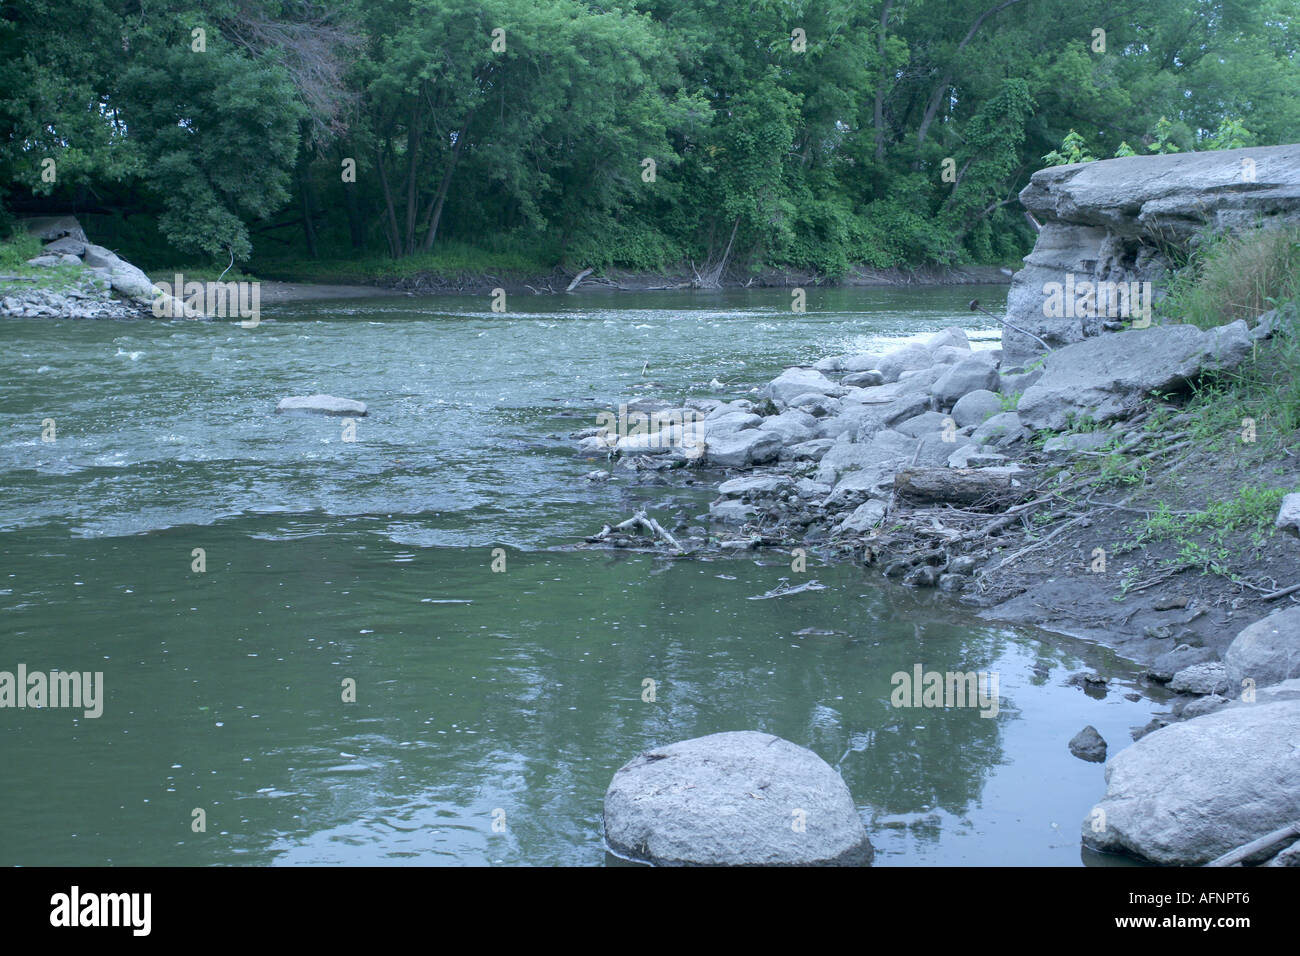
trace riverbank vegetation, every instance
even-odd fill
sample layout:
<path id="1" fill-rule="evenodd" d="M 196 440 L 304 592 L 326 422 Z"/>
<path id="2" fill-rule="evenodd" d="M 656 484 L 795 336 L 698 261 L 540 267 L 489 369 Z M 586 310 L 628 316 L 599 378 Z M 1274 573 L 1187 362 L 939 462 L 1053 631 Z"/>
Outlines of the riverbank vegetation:
<path id="1" fill-rule="evenodd" d="M 773 268 L 799 269 L 834 280 L 857 265 L 875 269 L 954 263 L 1012 263 L 1032 246 L 1033 232 L 1015 197 L 1035 168 L 1066 159 L 1290 142 L 1300 139 L 1300 64 L 1293 0 L 1252 3 L 1159 0 L 1122 10 L 1103 0 L 880 0 L 802 5 L 734 0 L 624 0 L 598 5 L 571 0 L 326 0 L 311 2 L 162 0 L 147 7 L 110 0 L 15 0 L 0 13 L 0 217 L 75 212 L 95 238 L 148 269 L 234 264 L 270 278 L 387 282 L 424 273 L 546 272 L 558 266 L 684 271 L 703 286 Z"/>

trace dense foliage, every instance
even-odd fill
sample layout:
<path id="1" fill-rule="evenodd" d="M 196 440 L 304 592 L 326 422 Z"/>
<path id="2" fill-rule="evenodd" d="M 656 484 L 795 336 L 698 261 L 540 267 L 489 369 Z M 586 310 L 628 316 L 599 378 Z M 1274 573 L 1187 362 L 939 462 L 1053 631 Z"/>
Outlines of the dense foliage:
<path id="1" fill-rule="evenodd" d="M 1056 161 L 1300 141 L 1297 0 L 606 0 L 5 0 L 0 18 L 0 217 L 67 211 L 87 216 L 149 263 L 181 256 L 246 262 L 251 257 L 420 257 L 443 246 L 532 250 L 533 257 L 575 265 L 650 268 L 689 262 L 705 277 L 782 265 L 839 277 L 856 263 L 870 267 L 1013 259 L 1032 241 L 1014 198 L 1033 170 Z"/>

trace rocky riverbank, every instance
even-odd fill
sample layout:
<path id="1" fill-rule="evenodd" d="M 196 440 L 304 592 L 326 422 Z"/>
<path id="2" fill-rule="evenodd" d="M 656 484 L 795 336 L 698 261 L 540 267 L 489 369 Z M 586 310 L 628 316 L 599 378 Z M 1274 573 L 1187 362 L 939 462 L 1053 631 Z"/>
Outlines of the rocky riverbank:
<path id="1" fill-rule="evenodd" d="M 1300 863 L 1300 775 L 1293 744 L 1300 722 L 1300 447 L 1290 411 L 1269 407 L 1273 383 L 1292 380 L 1300 321 L 1294 304 L 1212 328 L 1151 324 L 1151 295 L 1141 285 L 1161 280 L 1168 263 L 1151 253 L 1163 219 L 1193 204 L 1196 223 L 1226 227 L 1300 218 L 1300 146 L 1189 157 L 1137 157 L 1039 172 L 1021 198 L 1049 221 L 1013 285 L 1003 349 L 975 350 L 959 328 L 883 354 L 831 355 L 732 397 L 690 401 L 680 408 L 643 400 L 572 436 L 583 454 L 608 456 L 612 465 L 589 480 L 714 481 L 717 495 L 699 522 L 644 513 L 591 535 L 589 546 L 652 547 L 681 556 L 706 550 L 786 549 L 795 591 L 816 560 L 849 560 L 908 586 L 940 589 L 984 616 L 1098 640 L 1147 666 L 1147 679 L 1175 693 L 1168 711 L 1134 733 L 1127 749 L 1111 741 L 1106 794 L 1081 825 L 1084 844 L 1165 864 Z M 1080 759 L 1105 760 L 1108 744 L 1087 727 L 1069 744 Z M 1102 282 L 1131 292 L 1120 315 L 1095 314 Z M 1082 295 L 1083 317 L 1053 316 L 1050 301 L 1068 287 Z M 1094 696 L 1107 694 L 1106 680 L 1079 673 L 1077 686 Z M 1254 176 L 1245 187 L 1229 181 L 1245 167 Z M 1243 397 L 1224 382 L 1254 382 Z"/>

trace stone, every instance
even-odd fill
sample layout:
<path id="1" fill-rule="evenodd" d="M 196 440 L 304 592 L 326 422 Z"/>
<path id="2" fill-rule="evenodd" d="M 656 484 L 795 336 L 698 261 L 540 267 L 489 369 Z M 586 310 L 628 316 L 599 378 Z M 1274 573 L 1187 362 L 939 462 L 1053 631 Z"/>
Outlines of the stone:
<path id="1" fill-rule="evenodd" d="M 781 461 L 819 461 L 835 443 L 833 439 L 816 439 L 783 447 L 778 455 Z"/>
<path id="2" fill-rule="evenodd" d="M 87 243 L 82 254 L 83 265 L 92 268 L 110 269 L 123 263 L 121 259 L 110 250 L 98 245 Z"/>
<path id="3" fill-rule="evenodd" d="M 782 475 L 760 475 L 742 477 L 728 480 L 718 486 L 718 493 L 725 498 L 751 498 L 774 497 L 790 489 L 794 482 L 790 477 Z"/>
<path id="4" fill-rule="evenodd" d="M 903 371 L 929 368 L 935 363 L 931 351 L 919 345 L 910 345 L 895 350 L 880 359 L 876 367 L 886 383 L 896 382 Z"/>
<path id="5" fill-rule="evenodd" d="M 997 370 L 984 359 L 973 355 L 952 367 L 932 386 L 931 393 L 937 405 L 946 408 L 952 407 L 957 400 L 969 393 L 978 390 L 996 390 L 999 380 Z"/>
<path id="6" fill-rule="evenodd" d="M 1158 656 L 1147 671 L 1147 675 L 1158 682 L 1170 682 L 1176 673 L 1192 665 L 1213 660 L 1215 655 L 1211 649 L 1203 647 L 1193 647 L 1187 644 L 1180 644 L 1172 650 Z"/>
<path id="7" fill-rule="evenodd" d="M 965 589 L 967 583 L 966 579 L 963 575 L 952 573 L 944 573 L 939 575 L 938 586 L 941 591 L 949 593 L 957 593 Z"/>
<path id="8" fill-rule="evenodd" d="M 902 434 L 912 437 L 917 438 L 925 434 L 940 432 L 950 428 L 955 429 L 952 416 L 940 412 L 926 411 L 919 415 L 909 418 L 895 426 L 895 430 Z"/>
<path id="9" fill-rule="evenodd" d="M 971 442 L 977 445 L 993 445 L 1002 449 L 1033 434 L 1024 426 L 1017 412 L 1004 412 L 993 416 L 975 428 L 969 437 Z"/>
<path id="10" fill-rule="evenodd" d="M 757 516 L 757 510 L 754 505 L 740 500 L 733 499 L 715 501 L 709 505 L 709 515 L 711 519 L 725 523 L 741 524 Z"/>
<path id="11" fill-rule="evenodd" d="M 309 396 L 298 396 L 286 397 L 279 402 L 276 409 L 277 413 L 301 413 L 346 416 L 364 416 L 368 414 L 367 406 L 363 402 L 322 394 L 314 394 Z"/>
<path id="12" fill-rule="evenodd" d="M 869 499 L 857 507 L 839 526 L 841 531 L 865 532 L 874 528 L 885 515 L 885 503 L 875 499 Z"/>
<path id="13" fill-rule="evenodd" d="M 1003 412 L 1002 400 L 998 394 L 991 390 L 979 389 L 962 396 L 952 407 L 952 417 L 958 426 L 962 427 L 970 425 L 977 426 L 990 418 Z"/>
<path id="14" fill-rule="evenodd" d="M 1093 726 L 1087 725 L 1069 741 L 1068 746 L 1071 753 L 1079 759 L 1091 762 L 1104 762 L 1107 754 L 1107 743 Z"/>
<path id="15" fill-rule="evenodd" d="M 818 420 L 812 415 L 800 409 L 788 408 L 779 415 L 765 417 L 758 426 L 760 430 L 773 432 L 779 435 L 784 445 L 792 445 L 811 440 L 816 432 Z"/>
<path id="16" fill-rule="evenodd" d="M 716 466 L 742 468 L 774 460 L 779 454 L 783 444 L 781 436 L 774 432 L 752 428 L 736 432 L 719 434 L 710 433 L 704 441 L 705 457 L 709 463 Z"/>
<path id="17" fill-rule="evenodd" d="M 805 393 L 788 402 L 789 408 L 797 408 L 806 412 L 816 418 L 823 418 L 835 415 L 840 410 L 841 404 L 839 400 L 820 393 Z"/>
<path id="18" fill-rule="evenodd" d="M 929 337 L 925 343 L 925 347 L 933 351 L 943 347 L 952 347 L 970 351 L 971 347 L 969 339 L 965 331 L 958 327 L 949 327 Z"/>
<path id="19" fill-rule="evenodd" d="M 1043 224 L 1024 268 L 1014 275 L 1007 299 L 1007 323 L 1046 340 L 1054 348 L 1099 334 L 1109 317 L 1103 309 L 1100 314 L 1046 317 L 1046 284 L 1072 278 L 1078 288 L 1082 282 L 1150 283 L 1158 287 L 1176 255 L 1189 249 L 1200 231 L 1208 227 L 1216 231 L 1252 228 L 1258 223 L 1300 222 L 1300 145 L 1281 146 L 1129 157 L 1047 168 L 1035 172 L 1020 196 L 1021 204 Z M 1002 344 L 1012 362 L 1041 352 L 1040 343 L 1008 326 Z M 1244 184 L 1241 172 L 1247 159 L 1257 174 Z"/>
<path id="20" fill-rule="evenodd" d="M 61 264 L 60 256 L 55 255 L 40 255 L 27 260 L 26 264 L 31 266 L 49 268 Z"/>
<path id="21" fill-rule="evenodd" d="M 84 252 L 86 247 L 85 240 L 68 235 L 45 244 L 42 251 L 45 255 L 71 255 L 79 258 Z"/>
<path id="22" fill-rule="evenodd" d="M 1164 326 L 1131 330 L 1092 337 L 1048 353 L 1042 378 L 1024 392 L 1016 409 L 1026 426 L 1065 431 L 1073 418 L 1087 417 L 1099 423 L 1130 416 L 1147 394 L 1175 389 L 1209 371 L 1233 368 L 1252 353 L 1254 343 L 1243 320 L 1205 331 L 1192 326 Z"/>
<path id="23" fill-rule="evenodd" d="M 1300 537 L 1300 493 L 1293 493 L 1285 496 L 1281 503 L 1275 523 L 1275 528 Z"/>
<path id="24" fill-rule="evenodd" d="M 792 399 L 809 393 L 828 394 L 837 392 L 839 388 L 838 384 L 827 377 L 821 372 L 814 369 L 792 368 L 786 370 L 768 385 L 765 394 L 779 407 L 787 407 Z"/>
<path id="25" fill-rule="evenodd" d="M 1176 693 L 1186 693 L 1199 695 L 1222 694 L 1228 690 L 1228 677 L 1225 663 L 1218 661 L 1206 661 L 1185 667 L 1174 674 L 1168 685 L 1170 690 Z"/>
<path id="26" fill-rule="evenodd" d="M 917 440 L 891 430 L 881 430 L 864 443 L 838 442 L 821 458 L 816 477 L 818 481 L 833 485 L 847 473 L 864 470 L 876 476 L 892 475 L 894 470 L 907 464 L 916 452 Z"/>
<path id="27" fill-rule="evenodd" d="M 922 564 L 908 571 L 903 578 L 903 584 L 916 587 L 933 587 L 937 585 L 940 575 L 939 570 L 933 566 Z"/>
<path id="28" fill-rule="evenodd" d="M 1081 451 L 1096 451 L 1115 439 L 1115 433 L 1108 431 L 1093 431 L 1089 432 L 1068 433 L 1056 436 L 1046 441 L 1043 446 L 1043 452 L 1048 453 L 1073 453 Z"/>
<path id="29" fill-rule="evenodd" d="M 1225 652 L 1226 679 L 1233 697 L 1241 694 L 1244 680 L 1253 680 L 1256 687 L 1264 687 L 1300 677 L 1300 605 L 1276 610 L 1240 631 Z"/>
<path id="30" fill-rule="evenodd" d="M 1195 719 L 1206 714 L 1212 713 L 1225 706 L 1230 702 L 1228 698 L 1217 694 L 1213 694 L 1199 697 L 1186 704 L 1179 715 L 1185 720 Z"/>
<path id="31" fill-rule="evenodd" d="M 868 387 L 879 386 L 884 383 L 883 375 L 879 371 L 868 370 L 847 374 L 841 380 L 841 385 L 856 387 Z"/>
<path id="32" fill-rule="evenodd" d="M 661 865 L 742 866 L 869 865 L 875 854 L 847 787 L 833 768 L 812 752 L 777 736 L 748 731 L 715 734 L 647 750 L 616 771 L 604 798 L 604 836 L 611 851 L 622 857 Z"/>
<path id="33" fill-rule="evenodd" d="M 1148 734 L 1110 759 L 1106 767 L 1106 794 L 1082 822 L 1081 835 L 1085 845 L 1107 852 L 1126 852 L 1161 865 L 1200 865 L 1295 821 L 1300 784 L 1294 741 L 1300 739 L 1300 699 L 1245 706 L 1230 706 L 1192 720 L 1171 724 Z"/>

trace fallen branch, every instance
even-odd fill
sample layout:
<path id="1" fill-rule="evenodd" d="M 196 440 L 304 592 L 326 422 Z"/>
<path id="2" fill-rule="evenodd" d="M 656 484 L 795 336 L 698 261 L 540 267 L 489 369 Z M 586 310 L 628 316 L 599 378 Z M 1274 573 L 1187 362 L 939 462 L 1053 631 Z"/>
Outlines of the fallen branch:
<path id="1" fill-rule="evenodd" d="M 625 532 L 638 527 L 649 532 L 656 538 L 664 540 L 678 552 L 683 554 L 687 553 L 675 537 L 660 525 L 655 519 L 651 518 L 643 511 L 639 511 L 630 518 L 613 526 L 605 524 L 600 532 L 585 539 L 589 543 L 597 543 L 605 541 L 615 532 Z"/>
<path id="2" fill-rule="evenodd" d="M 1295 822 L 1248 843 L 1209 862 L 1204 866 L 1211 867 L 1222 867 L 1233 866 L 1258 853 L 1268 849 L 1293 837 L 1300 836 L 1300 822 Z"/>
<path id="3" fill-rule="evenodd" d="M 1278 590 L 1262 595 L 1261 600 L 1269 601 L 1278 599 L 1299 591 L 1300 591 L 1300 584 L 1296 584 L 1283 589 Z"/>
<path id="4" fill-rule="evenodd" d="M 592 268 L 587 268 L 576 275 L 565 290 L 566 293 L 570 293 L 588 276 L 595 270 Z"/>

